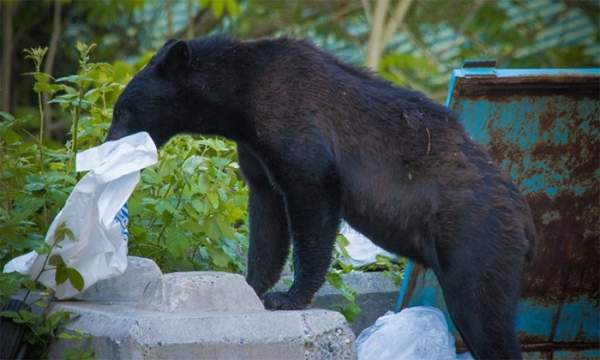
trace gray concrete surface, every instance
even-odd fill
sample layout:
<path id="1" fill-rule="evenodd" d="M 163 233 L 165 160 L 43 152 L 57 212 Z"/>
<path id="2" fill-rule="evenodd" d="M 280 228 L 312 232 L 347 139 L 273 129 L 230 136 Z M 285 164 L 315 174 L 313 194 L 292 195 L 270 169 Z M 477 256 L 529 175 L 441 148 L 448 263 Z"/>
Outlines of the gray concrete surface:
<path id="1" fill-rule="evenodd" d="M 233 312 L 224 313 L 204 312 L 180 314 L 143 310 L 122 304 L 76 303 L 60 303 L 58 307 L 82 315 L 67 326 L 72 330 L 77 329 L 92 336 L 90 343 L 97 359 L 333 359 L 355 359 L 354 337 L 340 313 L 322 310 Z M 52 346 L 50 358 L 61 358 L 65 348 L 69 346 L 68 342 L 60 341 Z"/>
<path id="2" fill-rule="evenodd" d="M 255 294 L 240 275 L 209 272 L 173 273 L 156 277 L 152 266 L 139 266 L 138 270 L 149 274 L 128 274 L 134 279 L 140 279 L 139 284 L 117 278 L 106 281 L 122 282 L 119 284 L 103 284 L 101 289 L 96 289 L 96 296 L 85 295 L 83 299 L 90 299 L 94 301 L 55 302 L 52 309 L 63 309 L 79 315 L 67 325 L 67 331 L 80 331 L 91 337 L 82 344 L 75 344 L 66 340 L 59 340 L 50 347 L 50 359 L 64 358 L 64 350 L 73 346 L 92 348 L 97 359 L 309 359 L 356 359 L 355 337 L 342 315 L 332 311 L 314 309 L 303 311 L 266 311 Z M 110 297 L 101 292 L 102 288 L 112 290 L 121 289 Z M 143 290 L 140 297 L 139 287 Z"/>
<path id="3" fill-rule="evenodd" d="M 357 293 L 357 303 L 361 308 L 362 312 L 354 320 L 350 325 L 356 336 L 364 329 L 374 324 L 377 318 L 383 315 L 388 311 L 394 311 L 399 291 L 399 287 L 395 285 L 392 279 L 380 272 L 351 272 L 351 273 L 341 275 L 345 283 Z M 316 294 L 311 307 L 338 311 L 346 302 L 340 292 L 327 283 Z M 279 291 L 284 291 L 289 288 L 285 283 L 289 283 L 292 279 L 291 275 L 286 275 L 275 285 L 274 290 Z"/>
<path id="4" fill-rule="evenodd" d="M 160 278 L 153 281 L 147 286 L 142 298 L 138 304 L 139 308 L 164 312 L 192 312 L 199 309 L 206 312 L 215 311 L 248 311 L 265 310 L 262 303 L 252 288 L 248 286 L 244 277 L 238 274 L 219 272 L 183 272 L 165 274 Z"/>
<path id="5" fill-rule="evenodd" d="M 100 281 L 92 286 L 76 298 L 85 301 L 97 301 L 128 302 L 137 301 L 142 298 L 145 288 L 152 282 L 161 278 L 162 274 L 161 270 L 153 260 L 140 257 L 128 256 L 128 267 L 122 276 Z"/>

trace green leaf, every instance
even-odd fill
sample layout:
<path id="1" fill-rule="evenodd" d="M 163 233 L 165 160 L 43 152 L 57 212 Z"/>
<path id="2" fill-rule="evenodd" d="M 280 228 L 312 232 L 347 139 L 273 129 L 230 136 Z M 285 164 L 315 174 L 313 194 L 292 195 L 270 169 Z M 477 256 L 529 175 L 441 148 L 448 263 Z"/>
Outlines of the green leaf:
<path id="1" fill-rule="evenodd" d="M 326 280 L 335 288 L 338 289 L 340 288 L 342 283 L 342 279 L 338 272 L 329 271 L 326 276 Z"/>
<path id="2" fill-rule="evenodd" d="M 42 190 L 45 186 L 45 183 L 41 182 L 33 182 L 25 185 L 25 190 L 29 192 L 33 192 Z"/>
<path id="3" fill-rule="evenodd" d="M 0 117 L 8 121 L 15 121 L 15 117 L 11 114 L 7 112 L 1 111 L 0 112 Z"/>
<path id="4" fill-rule="evenodd" d="M 37 93 L 52 93 L 54 90 L 52 86 L 48 83 L 44 82 L 36 82 L 34 85 L 33 90 Z"/>
<path id="5" fill-rule="evenodd" d="M 68 312 L 63 310 L 59 310 L 57 311 L 52 313 L 47 316 L 47 324 L 50 329 L 54 330 L 61 326 L 63 322 L 67 321 L 71 318 L 71 313 Z"/>
<path id="6" fill-rule="evenodd" d="M 66 238 L 67 238 L 72 241 L 76 241 L 77 240 L 72 231 L 67 227 L 66 222 L 63 221 L 63 222 L 58 225 L 55 231 L 54 236 L 54 242 L 58 244 Z"/>
<path id="7" fill-rule="evenodd" d="M 219 268 L 226 268 L 230 261 L 230 258 L 220 249 L 209 249 L 209 253 L 211 257 L 213 263 Z"/>
<path id="8" fill-rule="evenodd" d="M 213 192 L 209 192 L 208 194 L 207 192 L 207 198 L 214 209 L 217 209 L 219 206 L 219 199 L 218 194 Z"/>
<path id="9" fill-rule="evenodd" d="M 204 229 L 204 226 L 196 220 L 192 219 L 187 219 L 178 224 L 182 227 L 182 228 L 189 231 L 193 233 L 199 234 L 203 233 Z"/>
<path id="10" fill-rule="evenodd" d="M 67 332 L 60 332 L 57 336 L 57 338 L 64 340 L 82 340 L 86 338 L 88 337 L 80 332 L 73 333 Z"/>
<path id="11" fill-rule="evenodd" d="M 49 258 L 48 263 L 49 265 L 58 267 L 59 266 L 65 266 L 65 265 L 64 261 L 60 255 L 56 254 L 54 255 L 53 255 Z"/>
<path id="12" fill-rule="evenodd" d="M 362 311 L 360 307 L 355 303 L 351 303 L 341 309 L 340 310 L 340 311 L 344 316 L 348 322 L 352 323 L 355 319 Z"/>
<path id="13" fill-rule="evenodd" d="M 40 315 L 38 315 L 28 310 L 24 309 L 16 311 L 18 312 L 18 316 L 23 320 L 28 323 L 34 324 L 38 321 L 35 321 L 40 318 Z"/>
<path id="14" fill-rule="evenodd" d="M 93 79 L 87 76 L 76 74 L 78 75 L 72 75 L 58 78 L 58 79 L 54 80 L 59 83 L 64 82 L 69 82 L 75 84 L 81 84 L 85 81 L 92 81 Z"/>
<path id="15" fill-rule="evenodd" d="M 0 311 L 0 317 L 8 318 L 10 319 L 14 319 L 19 318 L 19 314 L 15 311 L 11 310 L 2 310 L 4 311 Z"/>
<path id="16" fill-rule="evenodd" d="M 75 289 L 76 289 L 81 292 L 83 290 L 84 286 L 84 280 L 80 273 L 74 268 L 67 268 L 67 272 L 69 280 Z"/>
<path id="17" fill-rule="evenodd" d="M 59 285 L 63 284 L 68 278 L 68 276 L 67 267 L 63 265 L 58 265 L 55 272 L 55 282 Z"/>
<path id="18" fill-rule="evenodd" d="M 94 352 L 91 350 L 86 350 L 75 348 L 67 348 L 64 352 L 65 360 L 93 360 L 95 359 Z"/>

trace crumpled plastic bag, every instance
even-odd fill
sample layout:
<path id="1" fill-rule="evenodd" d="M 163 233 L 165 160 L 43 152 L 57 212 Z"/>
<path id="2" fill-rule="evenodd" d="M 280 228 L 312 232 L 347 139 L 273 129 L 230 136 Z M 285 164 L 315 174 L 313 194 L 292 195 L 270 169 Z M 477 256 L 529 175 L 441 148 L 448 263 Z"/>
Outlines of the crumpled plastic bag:
<path id="1" fill-rule="evenodd" d="M 56 284 L 54 267 L 47 263 L 44 271 L 40 274 L 48 256 L 60 255 L 67 268 L 75 268 L 84 280 L 83 291 L 99 281 L 122 274 L 127 268 L 127 209 L 125 205 L 140 178 L 140 170 L 158 162 L 157 148 L 148 133 L 141 132 L 114 141 L 110 141 L 77 154 L 76 171 L 90 171 L 75 186 L 62 209 L 54 219 L 47 232 L 45 240 L 49 245 L 53 244 L 56 236 L 62 237 L 49 254 L 40 255 L 34 251 L 15 258 L 8 262 L 4 268 L 4 273 L 16 271 L 34 278 L 40 275 L 38 280 L 45 286 L 55 290 L 55 296 L 60 299 L 68 298 L 80 293 L 68 280 L 59 285 Z"/>
<path id="2" fill-rule="evenodd" d="M 424 360 L 428 359 L 435 360 L 453 360 L 457 359 L 455 348 L 455 339 L 449 331 L 444 315 L 439 309 L 433 307 L 415 306 L 403 310 L 398 313 L 389 312 L 377 319 L 374 325 L 363 330 L 356 341 L 358 360 Z M 469 354 L 460 355 L 460 359 L 472 359 Z"/>
<path id="3" fill-rule="evenodd" d="M 347 262 L 356 267 L 371 264 L 376 262 L 376 257 L 379 255 L 383 255 L 393 259 L 397 256 L 391 253 L 390 253 L 374 244 L 372 241 L 359 232 L 354 229 L 348 224 L 344 222 L 341 228 L 340 232 L 345 236 L 348 241 L 346 248 L 348 255 L 346 259 Z"/>

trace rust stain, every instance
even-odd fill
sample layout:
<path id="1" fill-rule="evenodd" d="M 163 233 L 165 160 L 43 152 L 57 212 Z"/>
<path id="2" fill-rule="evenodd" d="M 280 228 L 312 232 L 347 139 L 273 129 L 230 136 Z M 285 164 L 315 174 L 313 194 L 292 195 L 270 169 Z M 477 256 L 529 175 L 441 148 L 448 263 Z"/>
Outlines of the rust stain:
<path id="1" fill-rule="evenodd" d="M 553 198 L 538 193 L 527 196 L 528 203 L 531 207 L 538 236 L 536 255 L 524 275 L 522 296 L 538 299 L 544 303 L 571 300 L 586 294 L 590 299 L 598 299 L 600 278 L 599 273 L 600 266 L 598 246 L 599 239 L 597 225 L 599 217 L 598 204 L 600 194 L 597 187 L 589 190 L 581 196 L 574 196 L 568 193 L 560 194 Z M 560 213 L 561 217 L 544 225 L 544 213 L 549 210 Z"/>
<path id="2" fill-rule="evenodd" d="M 600 109 L 596 104 L 591 117 L 578 113 L 578 101 L 582 99 L 598 100 L 600 96 L 600 78 L 596 76 L 563 76 L 565 77 L 472 78 L 460 85 L 461 98 L 472 100 L 483 98 L 492 103 L 512 102 L 524 97 L 533 101 L 538 96 L 547 96 L 547 106 L 542 114 L 528 113 L 522 121 L 515 120 L 512 130 L 497 126 L 497 114 L 491 112 L 486 125 L 490 141 L 488 147 L 491 156 L 498 163 L 505 161 L 516 182 L 520 184 L 542 173 L 545 183 L 553 185 L 558 193 L 552 197 L 542 191 L 531 193 L 527 196 L 538 234 L 536 255 L 523 280 L 523 296 L 537 300 L 545 304 L 560 303 L 583 295 L 598 301 L 600 278 L 600 188 L 596 173 L 600 167 L 600 140 L 597 135 L 600 131 Z M 536 142 L 532 148 L 524 149 L 517 144 L 514 136 L 525 123 L 534 120 L 534 114 L 539 118 Z M 568 134 L 568 138 L 553 142 L 552 137 L 561 131 Z M 532 164 L 523 163 L 526 156 Z M 561 99 L 556 95 L 568 97 Z M 507 134 L 510 130 L 512 139 Z"/>
<path id="3" fill-rule="evenodd" d="M 572 97 L 577 97 L 598 98 L 600 94 L 600 79 L 596 76 L 570 76 L 566 75 L 561 77 L 551 76 L 496 77 L 485 76 L 477 77 L 469 77 L 469 81 L 461 83 L 455 87 L 455 94 L 461 93 L 461 97 L 477 98 L 482 97 L 488 98 L 493 97 L 495 102 L 510 102 L 519 97 L 524 97 L 529 98 L 543 96 L 547 96 L 566 95 Z"/>

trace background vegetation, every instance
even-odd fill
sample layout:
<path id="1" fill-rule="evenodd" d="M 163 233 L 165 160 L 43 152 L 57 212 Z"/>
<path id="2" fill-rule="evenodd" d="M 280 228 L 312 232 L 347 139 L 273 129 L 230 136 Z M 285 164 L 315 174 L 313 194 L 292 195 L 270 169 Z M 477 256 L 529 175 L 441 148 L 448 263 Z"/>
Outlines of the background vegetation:
<path id="1" fill-rule="evenodd" d="M 574 67 L 597 66 L 600 61 L 600 8 L 597 1 L 569 0 L 458 0 L 169 0 L 25 1 L 4 0 L 0 2 L 2 62 L 0 72 L 0 267 L 15 256 L 34 249 L 40 252 L 48 251 L 43 242 L 46 230 L 79 177 L 74 171 L 74 153 L 102 142 L 111 120 L 113 104 L 130 77 L 143 66 L 168 37 L 187 38 L 221 32 L 244 39 L 268 36 L 306 37 L 346 61 L 370 67 L 394 83 L 420 90 L 439 101 L 445 98 L 450 71 L 467 59 L 488 58 L 497 59 L 499 67 Z M 139 185 L 130 200 L 130 253 L 153 258 L 164 271 L 203 270 L 244 271 L 247 246 L 246 202 L 247 188 L 241 180 L 233 144 L 223 139 L 182 136 L 175 138 L 160 151 L 160 163 L 144 171 Z M 354 304 L 354 293 L 343 284 L 340 274 L 353 269 L 343 262 L 344 238 L 340 237 L 333 267 L 326 279 L 344 293 L 349 302 L 342 310 L 349 319 L 359 311 Z M 51 317 L 20 318 L 33 332 L 28 341 L 44 348 L 66 315 Z M 9 295 L 22 286 L 35 287 L 20 277 L 3 275 L 0 279 L 0 302 L 5 303 Z M 385 269 L 399 279 L 401 266 L 382 257 L 371 269 Z"/>

